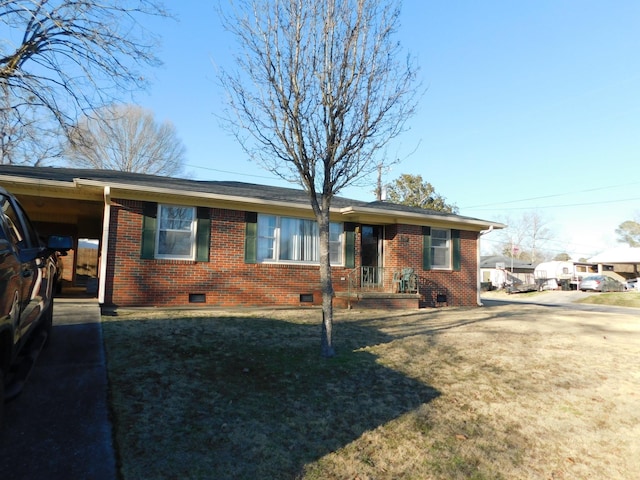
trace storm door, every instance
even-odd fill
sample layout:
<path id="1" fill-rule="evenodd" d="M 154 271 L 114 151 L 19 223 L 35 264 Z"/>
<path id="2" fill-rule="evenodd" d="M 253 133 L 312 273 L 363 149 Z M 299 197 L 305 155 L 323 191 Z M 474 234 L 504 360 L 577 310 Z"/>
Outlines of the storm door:
<path id="1" fill-rule="evenodd" d="M 383 227 L 379 226 L 363 225 L 361 237 L 361 265 L 362 269 L 361 280 L 361 286 L 365 288 L 368 287 L 377 287 L 381 285 L 383 277 L 382 270 L 382 265 Z"/>

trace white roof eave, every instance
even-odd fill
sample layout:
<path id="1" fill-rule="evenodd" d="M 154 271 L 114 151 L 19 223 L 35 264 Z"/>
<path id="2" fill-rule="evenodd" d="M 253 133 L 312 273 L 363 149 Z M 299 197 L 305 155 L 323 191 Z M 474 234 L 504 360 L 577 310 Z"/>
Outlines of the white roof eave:
<path id="1" fill-rule="evenodd" d="M 399 219 L 407 223 L 427 225 L 431 223 L 442 224 L 454 224 L 462 226 L 466 226 L 475 230 L 496 229 L 503 229 L 507 226 L 498 222 L 494 222 L 448 214 L 433 214 L 427 213 L 392 210 L 388 210 L 372 207 L 349 206 L 340 209 L 340 213 L 345 216 L 363 216 L 395 218 L 397 224 Z"/>

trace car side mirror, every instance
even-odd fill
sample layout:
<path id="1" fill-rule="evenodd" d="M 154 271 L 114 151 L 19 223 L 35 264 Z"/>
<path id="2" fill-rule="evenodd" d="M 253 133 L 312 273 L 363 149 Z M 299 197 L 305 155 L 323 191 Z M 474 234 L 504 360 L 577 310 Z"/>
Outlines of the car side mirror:
<path id="1" fill-rule="evenodd" d="M 65 236 L 53 235 L 48 237 L 47 246 L 49 249 L 58 251 L 65 252 L 73 248 L 73 238 L 70 236 Z"/>

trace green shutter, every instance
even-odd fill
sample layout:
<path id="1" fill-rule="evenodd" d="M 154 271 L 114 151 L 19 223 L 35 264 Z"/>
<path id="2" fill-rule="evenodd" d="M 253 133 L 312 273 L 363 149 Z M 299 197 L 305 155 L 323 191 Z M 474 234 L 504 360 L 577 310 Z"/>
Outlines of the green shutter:
<path id="1" fill-rule="evenodd" d="M 355 268 L 355 224 L 350 222 L 344 224 L 345 238 L 345 255 L 344 266 L 347 268 Z"/>
<path id="2" fill-rule="evenodd" d="M 196 244 L 196 261 L 203 262 L 209 262 L 209 257 L 210 237 L 211 225 L 210 212 L 209 208 L 203 207 L 197 207 L 197 221 Z"/>
<path id="3" fill-rule="evenodd" d="M 245 217 L 245 263 L 257 263 L 257 213 L 253 212 L 246 212 Z"/>
<path id="4" fill-rule="evenodd" d="M 422 227 L 423 243 L 423 270 L 431 270 L 432 265 L 431 238 L 431 227 Z"/>
<path id="5" fill-rule="evenodd" d="M 453 271 L 461 271 L 461 259 L 460 236 L 460 230 L 451 230 L 452 245 L 452 249 Z"/>
<path id="6" fill-rule="evenodd" d="M 153 202 L 145 202 L 143 206 L 143 220 L 141 244 L 141 259 L 153 259 L 155 254 L 156 224 L 157 226 L 157 203 Z"/>

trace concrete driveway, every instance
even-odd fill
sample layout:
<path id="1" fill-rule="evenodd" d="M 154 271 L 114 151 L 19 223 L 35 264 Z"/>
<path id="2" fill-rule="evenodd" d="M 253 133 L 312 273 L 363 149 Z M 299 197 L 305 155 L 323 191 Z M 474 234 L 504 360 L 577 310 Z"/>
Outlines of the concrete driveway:
<path id="1" fill-rule="evenodd" d="M 54 309 L 54 326 L 49 346 L 41 354 L 20 396 L 5 405 L 5 424 L 0 434 L 0 477 L 14 480 L 29 479 L 67 480 L 72 479 L 112 480 L 117 478 L 111 428 L 108 411 L 107 384 L 104 349 L 100 324 L 100 311 L 96 299 L 56 299 Z"/>

